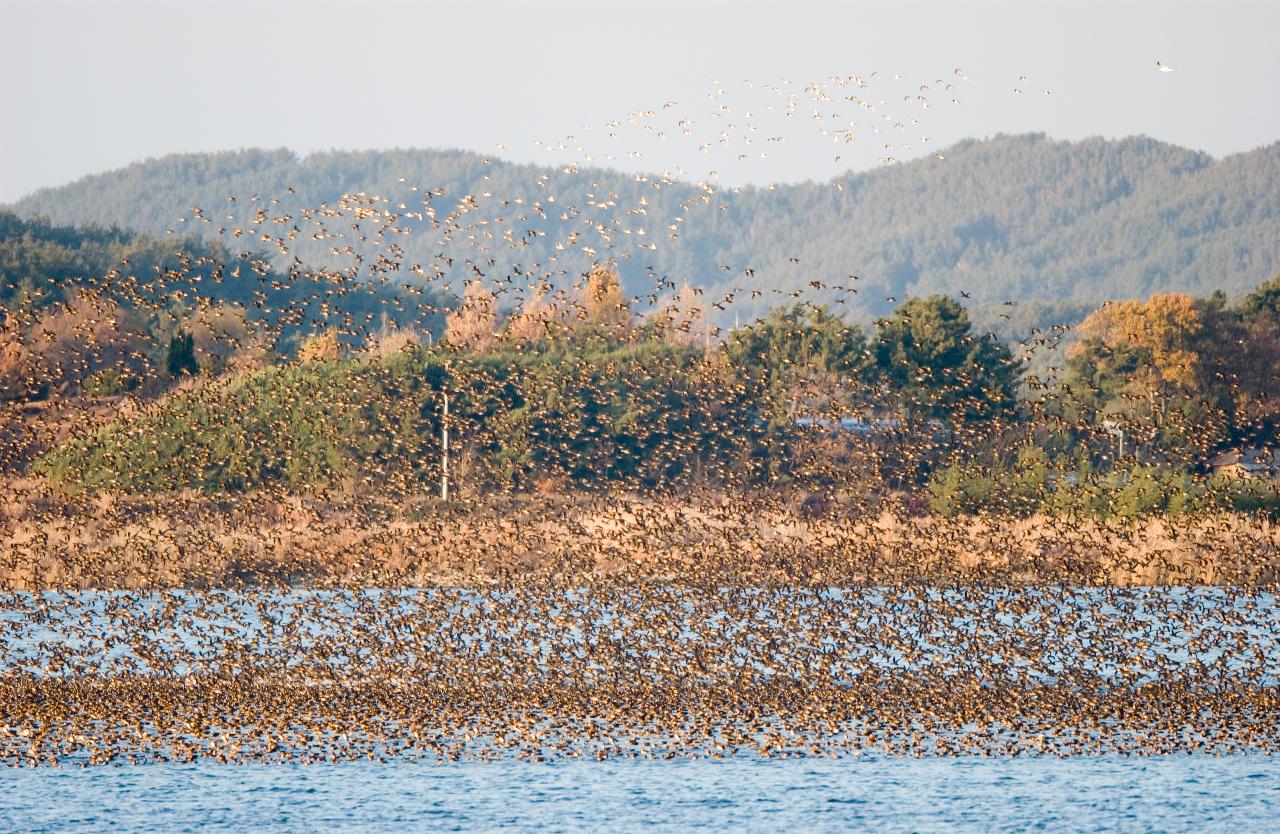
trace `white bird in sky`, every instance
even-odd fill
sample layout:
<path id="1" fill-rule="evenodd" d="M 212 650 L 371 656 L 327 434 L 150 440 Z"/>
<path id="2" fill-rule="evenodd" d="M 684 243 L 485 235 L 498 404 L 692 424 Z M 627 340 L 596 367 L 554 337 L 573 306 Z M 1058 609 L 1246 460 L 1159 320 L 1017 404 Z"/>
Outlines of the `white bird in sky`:
<path id="1" fill-rule="evenodd" d="M 1158 60 L 1156 63 L 1156 67 L 1160 72 L 1167 73 L 1175 71 L 1171 66 L 1163 64 Z"/>

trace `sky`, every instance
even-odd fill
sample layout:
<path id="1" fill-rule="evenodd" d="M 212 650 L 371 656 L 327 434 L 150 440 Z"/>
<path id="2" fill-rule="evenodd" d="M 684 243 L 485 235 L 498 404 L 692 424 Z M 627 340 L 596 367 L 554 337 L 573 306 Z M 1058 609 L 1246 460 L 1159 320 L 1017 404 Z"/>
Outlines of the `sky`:
<path id="1" fill-rule="evenodd" d="M 993 0 L 876 2 L 571 2 L 272 2 L 1 0 L 0 68 L 10 80 L 0 121 L 0 201 L 171 152 L 284 146 L 297 151 L 407 147 L 468 149 L 515 161 L 608 166 L 726 184 L 819 180 L 944 150 L 959 139 L 1036 131 L 1061 139 L 1145 135 L 1220 157 L 1280 141 L 1280 112 L 1272 86 L 1280 76 L 1280 3 L 1246 0 L 1139 2 L 997 2 Z"/>

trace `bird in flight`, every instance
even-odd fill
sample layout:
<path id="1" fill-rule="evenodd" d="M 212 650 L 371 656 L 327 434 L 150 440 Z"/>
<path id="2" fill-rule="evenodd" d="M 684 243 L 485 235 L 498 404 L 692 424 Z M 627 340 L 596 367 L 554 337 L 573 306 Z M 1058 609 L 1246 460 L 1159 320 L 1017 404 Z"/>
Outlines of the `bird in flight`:
<path id="1" fill-rule="evenodd" d="M 1174 70 L 1171 66 L 1164 64 L 1157 60 L 1156 65 L 1157 70 L 1163 73 L 1173 72 Z"/>

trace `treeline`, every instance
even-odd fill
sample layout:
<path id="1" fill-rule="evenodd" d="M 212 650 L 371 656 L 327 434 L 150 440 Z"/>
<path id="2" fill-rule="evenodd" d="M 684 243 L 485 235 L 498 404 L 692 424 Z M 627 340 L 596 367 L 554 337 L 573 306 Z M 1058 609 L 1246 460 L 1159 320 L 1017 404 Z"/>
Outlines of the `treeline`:
<path id="1" fill-rule="evenodd" d="M 802 414 L 842 412 L 852 404 L 868 413 L 903 413 L 914 431 L 934 432 L 930 420 L 955 410 L 967 420 L 1013 413 L 1016 372 L 1008 349 L 988 336 L 974 336 L 962 307 L 943 297 L 911 302 L 878 329 L 877 343 L 820 307 L 801 305 L 776 313 L 712 348 L 705 331 L 706 309 L 687 287 L 667 308 L 642 320 L 633 315 L 614 272 L 592 271 L 569 303 L 534 298 L 508 316 L 498 311 L 493 294 L 475 284 L 447 321 L 445 340 L 432 347 L 408 340 L 397 350 L 341 356 L 335 339 L 326 353 L 313 348 L 326 337 L 314 337 L 298 362 L 242 375 L 226 385 L 178 393 L 143 414 L 71 443 L 44 459 L 40 469 L 58 479 L 95 487 L 147 492 L 189 488 L 210 489 L 371 487 L 412 493 L 428 489 L 440 478 L 445 397 L 454 445 L 451 469 L 463 493 L 544 489 L 672 489 L 704 484 L 750 488 L 788 483 L 798 478 L 843 478 L 838 465 L 862 455 L 868 468 L 879 449 L 849 447 L 830 460 L 816 454 L 796 421 Z M 855 404 L 852 391 L 877 391 Z"/>
<path id="2" fill-rule="evenodd" d="M 157 396 L 182 376 L 208 375 L 269 364 L 277 354 L 292 355 L 314 330 L 330 327 L 348 344 L 358 344 L 394 327 L 440 328 L 444 307 L 433 303 L 435 294 L 388 280 L 360 283 L 335 273 L 300 269 L 278 271 L 260 249 L 231 250 L 222 242 L 191 237 L 163 239 L 114 227 L 62 227 L 0 211 L 0 402 L 44 400 L 53 395 L 111 396 L 127 392 Z M 415 298 L 413 304 L 401 303 L 400 296 Z"/>
<path id="3" fill-rule="evenodd" d="M 260 212 L 302 218 L 308 208 L 339 205 L 345 195 L 368 194 L 378 210 L 395 214 L 407 232 L 397 241 L 406 271 L 413 264 L 458 286 L 478 269 L 491 279 L 518 271 L 545 280 L 570 279 L 609 259 L 619 264 L 625 292 L 637 300 L 652 291 L 652 273 L 679 276 L 717 298 L 739 289 L 731 311 L 713 311 L 720 326 L 761 317 L 781 301 L 773 291 L 805 290 L 812 301 L 834 305 L 868 324 L 892 311 L 894 297 L 967 294 L 984 327 L 1017 338 L 1053 322 L 1075 323 L 1081 313 L 1110 298 L 1139 298 L 1171 290 L 1205 296 L 1220 288 L 1235 299 L 1266 278 L 1280 259 L 1280 144 L 1219 160 L 1146 138 L 1060 142 L 1035 134 L 961 143 L 943 155 L 824 182 L 731 190 L 596 169 L 522 167 L 460 151 L 383 151 L 319 153 L 302 158 L 283 150 L 179 155 L 155 159 L 31 195 L 14 206 L 23 215 L 44 215 L 60 223 L 121 224 L 162 236 L 168 230 L 226 239 Z M 354 235 L 336 245 L 331 237 L 312 238 L 304 226 L 287 255 L 272 251 L 280 270 L 295 256 L 310 264 L 334 266 L 360 254 L 369 262 L 381 251 Z M 1010 310 L 1001 306 L 1007 300 L 1048 303 Z"/>
<path id="4" fill-rule="evenodd" d="M 1112 301 L 1091 312 L 1077 328 L 1063 375 L 1052 384 L 1031 380 L 1038 394 L 1027 402 L 1016 445 L 953 448 L 950 462 L 931 475 L 926 494 L 935 512 L 1082 512 L 1097 515 L 1137 515 L 1150 512 L 1179 513 L 1219 507 L 1280 511 L 1280 275 L 1254 289 L 1239 303 L 1231 306 L 1220 292 L 1203 299 L 1184 294 L 1156 294 L 1144 301 Z M 1255 473 L 1237 464 L 1254 463 Z"/>
<path id="5" fill-rule="evenodd" d="M 434 491 L 443 474 L 442 430 L 448 420 L 452 494 L 466 498 L 505 492 L 588 490 L 678 491 L 699 488 L 788 495 L 816 512 L 902 501 L 920 511 L 1118 515 L 1224 508 L 1248 510 L 1280 507 L 1273 484 L 1260 479 L 1215 479 L 1207 463 L 1215 452 L 1247 445 L 1274 448 L 1280 404 L 1280 278 L 1264 284 L 1233 307 L 1219 297 L 1164 296 L 1103 306 L 1087 317 L 1068 366 L 1056 381 L 1030 380 L 1034 397 L 1018 397 L 1022 364 L 1002 342 L 975 332 L 963 306 L 942 295 L 910 299 L 867 332 L 810 303 L 780 309 L 718 343 L 710 340 L 705 300 L 687 286 L 655 314 L 635 317 L 615 272 L 590 272 L 571 299 L 531 298 L 520 310 L 500 311 L 493 293 L 476 283 L 448 318 L 443 342 L 389 338 L 386 350 L 351 352 L 334 338 L 316 337 L 296 361 L 238 375 L 226 384 L 177 393 L 142 413 L 66 444 L 40 462 L 38 470 L 70 484 L 140 493 L 176 490 L 333 489 L 410 494 Z"/>

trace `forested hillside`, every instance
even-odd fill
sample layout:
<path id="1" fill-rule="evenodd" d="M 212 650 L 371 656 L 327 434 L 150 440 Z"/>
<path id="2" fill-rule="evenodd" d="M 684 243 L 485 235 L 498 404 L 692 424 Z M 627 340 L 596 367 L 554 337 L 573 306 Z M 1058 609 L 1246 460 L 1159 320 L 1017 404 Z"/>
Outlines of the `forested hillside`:
<path id="1" fill-rule="evenodd" d="M 143 162 L 28 196 L 13 207 L 22 215 L 42 215 L 58 223 L 115 224 L 156 234 L 222 236 L 247 231 L 251 213 L 288 219 L 297 229 L 282 262 L 326 263 L 360 252 L 359 234 L 335 246 L 332 235 L 311 235 L 307 220 L 353 196 L 397 221 L 405 232 L 397 240 L 400 269 L 416 266 L 460 296 L 463 279 L 518 274 L 554 283 L 582 274 L 594 262 L 616 260 L 627 290 L 639 297 L 654 291 L 656 275 L 699 286 L 712 301 L 739 290 L 716 314 L 721 323 L 763 314 L 796 289 L 818 303 L 839 300 L 846 317 L 865 320 L 886 314 L 903 296 L 942 293 L 969 298 L 976 320 L 1015 330 L 1059 318 L 1075 320 L 1100 300 L 1143 297 L 1161 290 L 1238 297 L 1280 269 L 1280 143 L 1220 160 L 1147 138 L 1066 142 L 1025 134 L 962 143 L 934 157 L 829 181 L 735 190 L 600 170 L 519 166 L 461 151 L 409 150 L 321 153 L 301 158 L 286 150 L 177 155 Z M 1005 300 L 1038 301 L 1038 305 L 1000 310 Z"/>

